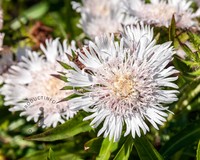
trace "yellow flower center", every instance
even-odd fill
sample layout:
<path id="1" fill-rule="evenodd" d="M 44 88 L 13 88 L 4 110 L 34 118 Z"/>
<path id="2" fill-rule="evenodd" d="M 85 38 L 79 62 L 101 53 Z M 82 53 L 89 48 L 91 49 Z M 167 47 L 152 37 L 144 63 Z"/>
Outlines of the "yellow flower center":
<path id="1" fill-rule="evenodd" d="M 54 96 L 58 94 L 58 93 L 62 91 L 59 90 L 63 87 L 64 87 L 64 82 L 63 81 L 58 79 L 59 78 L 52 77 L 47 81 L 46 88 L 47 94 L 50 96 Z"/>
<path id="2" fill-rule="evenodd" d="M 121 97 L 125 98 L 129 96 L 133 91 L 133 83 L 134 83 L 132 79 L 131 80 L 131 75 L 129 74 L 125 75 L 122 75 L 118 76 L 118 75 L 115 77 L 111 88 L 115 95 Z"/>

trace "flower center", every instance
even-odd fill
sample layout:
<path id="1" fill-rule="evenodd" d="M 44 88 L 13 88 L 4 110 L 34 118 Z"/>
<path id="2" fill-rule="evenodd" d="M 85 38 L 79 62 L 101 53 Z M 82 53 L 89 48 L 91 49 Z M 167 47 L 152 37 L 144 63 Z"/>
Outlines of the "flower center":
<path id="1" fill-rule="evenodd" d="M 58 79 L 59 78 L 51 77 L 47 82 L 46 89 L 48 93 L 50 96 L 54 96 L 58 94 L 59 93 L 61 88 L 64 86 L 64 82 Z"/>
<path id="2" fill-rule="evenodd" d="M 54 73 L 54 71 L 50 69 L 48 70 L 43 69 L 45 70 L 43 75 L 40 75 L 42 74 L 36 72 L 32 73 L 32 75 L 33 81 L 27 86 L 28 90 L 33 91 L 31 95 L 30 94 L 31 98 L 33 96 L 41 95 L 50 97 L 55 99 L 63 95 L 63 92 L 59 90 L 66 84 L 61 80 L 60 80 L 57 78 L 50 75 L 50 73 Z M 36 95 L 33 95 L 34 94 Z"/>
<path id="3" fill-rule="evenodd" d="M 111 88 L 115 95 L 121 97 L 125 98 L 127 97 L 134 91 L 133 86 L 133 80 L 131 79 L 131 75 L 127 74 L 128 75 L 122 75 L 118 76 L 118 75 L 115 77 Z"/>

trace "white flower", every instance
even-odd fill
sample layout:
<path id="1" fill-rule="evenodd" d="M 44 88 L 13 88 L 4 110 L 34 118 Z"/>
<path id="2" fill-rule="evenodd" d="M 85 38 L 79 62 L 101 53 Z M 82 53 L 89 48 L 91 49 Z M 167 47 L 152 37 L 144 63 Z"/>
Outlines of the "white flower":
<path id="1" fill-rule="evenodd" d="M 40 120 L 42 127 L 48 127 L 52 126 L 55 127 L 59 122 L 63 124 L 65 119 L 66 120 L 74 116 L 76 112 L 69 110 L 68 103 L 64 102 L 56 103 L 64 98 L 70 95 L 72 91 L 67 92 L 59 89 L 64 88 L 64 82 L 52 76 L 51 74 L 57 74 L 57 70 L 63 72 L 63 69 L 57 61 L 57 60 L 64 61 L 68 61 L 67 55 L 64 53 L 71 51 L 71 47 L 66 45 L 66 41 L 64 41 L 63 46 L 60 44 L 58 39 L 54 40 L 46 40 L 46 48 L 41 44 L 41 48 L 45 55 L 40 55 L 36 52 L 27 50 L 26 56 L 21 57 L 22 61 L 11 67 L 8 72 L 5 76 L 5 83 L 0 91 L 5 97 L 5 105 L 8 106 L 12 105 L 13 106 L 9 111 L 21 111 L 21 116 L 27 116 L 28 121 L 32 119 L 36 122 Z"/>
<path id="2" fill-rule="evenodd" d="M 126 1 L 124 0 L 124 6 L 127 13 L 132 16 L 138 18 L 138 20 L 142 21 L 148 24 L 154 24 L 158 26 L 164 26 L 168 27 L 170 24 L 173 14 L 175 17 L 177 27 L 182 28 L 188 28 L 193 27 L 198 28 L 198 22 L 194 19 L 200 16 L 200 9 L 199 9 L 195 12 L 192 11 L 194 10 L 190 7 L 192 3 L 192 1 L 184 0 L 149 0 L 152 2 L 150 3 L 145 3 L 144 0 L 133 0 L 135 1 L 130 0 Z"/>
<path id="3" fill-rule="evenodd" d="M 82 70 L 75 64 L 71 62 L 71 66 L 74 70 L 68 70 L 68 86 L 81 87 L 87 91 L 80 93 L 79 97 L 69 100 L 70 105 L 70 109 L 78 110 L 82 109 L 93 114 L 83 120 L 93 119 L 91 125 L 95 128 L 102 123 L 102 127 L 98 132 L 98 136 L 102 134 L 106 137 L 108 136 L 110 140 L 118 141 L 120 138 L 125 124 L 126 128 L 124 135 L 132 134 L 133 139 L 136 135 L 141 136 L 141 129 L 145 135 L 148 130 L 149 132 L 149 127 L 145 121 L 149 121 L 156 129 L 166 121 L 168 107 L 163 107 L 163 104 L 167 104 L 176 101 L 177 85 L 172 82 L 178 78 L 173 76 L 177 72 L 173 66 L 168 66 L 174 53 L 170 42 L 159 45 L 155 45 L 155 41 L 152 38 L 152 29 L 147 26 L 138 26 L 136 27 L 127 27 L 119 43 L 114 40 L 113 36 L 105 36 L 97 38 L 96 39 L 95 43 L 90 42 L 88 47 L 83 47 L 83 50 L 78 52 L 80 62 L 85 66 Z M 167 90 L 165 87 L 172 88 Z"/>
<path id="4" fill-rule="evenodd" d="M 80 24 L 81 27 L 88 36 L 93 39 L 97 36 L 98 36 L 104 33 L 117 33 L 122 30 L 122 28 L 121 24 L 124 18 L 124 15 L 122 14 L 121 1 L 119 0 L 109 0 L 111 1 L 105 0 L 100 0 L 102 1 L 96 0 L 82 0 L 83 6 L 80 4 L 76 2 L 72 2 L 72 5 L 75 10 L 76 8 L 76 11 L 81 13 L 81 17 Z"/>

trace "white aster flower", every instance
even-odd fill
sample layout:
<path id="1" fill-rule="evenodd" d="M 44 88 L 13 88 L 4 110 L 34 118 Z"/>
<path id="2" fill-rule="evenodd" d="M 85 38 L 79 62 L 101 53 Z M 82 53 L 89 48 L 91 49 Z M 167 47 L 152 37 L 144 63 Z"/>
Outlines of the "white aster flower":
<path id="1" fill-rule="evenodd" d="M 32 119 L 36 122 L 41 120 L 40 125 L 43 127 L 48 127 L 52 126 L 55 127 L 59 123 L 64 123 L 64 121 L 74 116 L 76 112 L 70 110 L 67 102 L 63 102 L 57 103 L 65 97 L 70 95 L 72 91 L 66 92 L 60 89 L 64 87 L 64 82 L 51 75 L 51 74 L 55 74 L 59 71 L 63 72 L 63 69 L 57 61 L 57 60 L 64 61 L 68 61 L 67 55 L 64 53 L 71 51 L 70 45 L 68 47 L 65 40 L 62 47 L 58 39 L 53 40 L 46 40 L 46 48 L 41 44 L 41 48 L 45 55 L 40 55 L 36 52 L 27 50 L 26 56 L 21 57 L 22 61 L 11 67 L 8 72 L 5 76 L 5 83 L 0 91 L 5 97 L 5 106 L 13 106 L 9 111 L 21 111 L 21 116 L 27 116 L 28 121 Z"/>
<path id="2" fill-rule="evenodd" d="M 83 48 L 82 52 L 79 51 L 79 60 L 85 67 L 81 70 L 75 63 L 70 63 L 74 70 L 68 70 L 68 86 L 81 87 L 87 91 L 80 93 L 79 97 L 69 100 L 71 109 L 78 110 L 82 109 L 93 114 L 83 120 L 93 119 L 91 125 L 95 128 L 102 123 L 102 127 L 98 132 L 98 136 L 102 134 L 106 137 L 115 141 L 119 140 L 125 124 L 126 129 L 124 136 L 132 134 L 133 139 L 136 135 L 141 136 L 141 129 L 145 135 L 149 128 L 147 121 L 151 123 L 156 129 L 166 121 L 168 107 L 164 107 L 163 104 L 171 103 L 177 100 L 176 93 L 178 93 L 177 89 L 177 85 L 172 82 L 178 78 L 173 76 L 177 72 L 173 66 L 168 66 L 174 53 L 170 42 L 159 45 L 155 45 L 155 41 L 152 38 L 152 29 L 146 26 L 138 27 L 127 27 L 119 43 L 115 41 L 113 37 L 107 36 L 96 38 L 95 43 L 90 42 L 88 47 Z M 172 88 L 167 90 L 165 87 Z"/>
<path id="3" fill-rule="evenodd" d="M 194 10 L 190 7 L 192 3 L 192 1 L 188 0 L 149 0 L 152 2 L 148 3 L 145 3 L 144 0 L 133 0 L 135 1 L 130 0 L 126 1 L 124 0 L 124 6 L 127 13 L 132 16 L 138 18 L 138 20 L 142 21 L 148 24 L 154 24 L 158 26 L 164 26 L 168 27 L 170 24 L 173 15 L 175 16 L 176 24 L 178 28 L 189 28 L 193 27 L 198 28 L 198 22 L 194 19 L 200 16 L 200 9 L 199 9 L 195 12 L 192 11 Z"/>
<path id="4" fill-rule="evenodd" d="M 122 26 L 121 24 L 124 18 L 124 15 L 122 14 L 121 1 L 119 0 L 109 0 L 111 1 L 105 0 L 100 0 L 102 1 L 96 0 L 82 0 L 83 5 L 80 4 L 76 2 L 72 2 L 72 5 L 75 10 L 76 8 L 76 11 L 81 13 L 81 15 L 80 26 L 83 30 L 90 38 L 94 39 L 95 37 L 105 33 L 117 33 L 122 30 Z"/>

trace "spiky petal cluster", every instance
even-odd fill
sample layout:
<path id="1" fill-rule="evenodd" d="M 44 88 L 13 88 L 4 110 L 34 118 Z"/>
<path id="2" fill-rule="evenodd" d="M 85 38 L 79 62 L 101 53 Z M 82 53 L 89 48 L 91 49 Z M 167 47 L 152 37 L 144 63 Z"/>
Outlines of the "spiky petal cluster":
<path id="1" fill-rule="evenodd" d="M 98 36 L 104 33 L 117 33 L 122 30 L 122 28 L 121 24 L 123 20 L 123 16 L 124 17 L 122 13 L 121 2 L 120 0 L 100 0 L 102 1 L 96 0 L 82 0 L 83 5 L 80 4 L 75 2 L 72 2 L 73 8 L 77 10 L 76 11 L 81 13 L 81 17 L 80 24 L 81 27 L 88 36 L 93 39 L 97 36 Z"/>
<path id="2" fill-rule="evenodd" d="M 76 64 L 72 63 L 70 64 L 75 70 L 68 70 L 68 86 L 81 87 L 87 92 L 81 92 L 79 97 L 69 100 L 71 109 L 78 110 L 82 109 L 92 113 L 84 120 L 92 119 L 91 125 L 96 128 L 98 126 L 102 123 L 102 127 L 98 132 L 98 136 L 102 134 L 110 139 L 119 140 L 125 124 L 126 129 L 124 136 L 132 133 L 132 137 L 139 136 L 141 135 L 141 129 L 145 133 L 150 130 L 147 121 L 148 121 L 158 130 L 158 125 L 162 125 L 166 120 L 168 107 L 163 107 L 163 104 L 167 104 L 176 101 L 177 85 L 172 82 L 178 78 L 173 75 L 178 72 L 171 66 L 167 66 L 172 59 L 173 53 L 173 49 L 170 42 L 165 43 L 160 45 L 156 45 L 153 39 L 153 30 L 148 26 L 138 25 L 135 27 L 127 27 L 120 41 L 121 42 L 116 42 L 113 36 L 104 36 L 96 38 L 95 43 L 90 42 L 89 45 L 78 52 L 79 60 L 85 67 L 81 69 Z M 168 91 L 165 87 L 171 88 Z"/>
<path id="3" fill-rule="evenodd" d="M 66 41 L 65 40 L 62 47 L 58 39 L 54 40 L 46 40 L 46 48 L 41 44 L 41 48 L 45 55 L 39 55 L 39 53 L 27 50 L 26 56 L 22 57 L 22 61 L 11 67 L 8 72 L 5 76 L 5 83 L 0 90 L 1 94 L 5 95 L 5 106 L 13 106 L 9 111 L 21 111 L 21 116 L 27 116 L 28 121 L 32 119 L 36 122 L 41 120 L 41 127 L 48 127 L 52 126 L 55 127 L 59 123 L 63 123 L 67 119 L 73 117 L 76 112 L 70 110 L 68 106 L 70 104 L 63 102 L 57 103 L 65 97 L 71 94 L 60 90 L 64 86 L 64 82 L 59 80 L 50 74 L 56 74 L 57 71 L 63 71 L 63 69 L 57 61 L 58 60 L 63 61 L 67 61 L 68 59 L 65 53 L 67 50 L 71 50 L 69 46 L 66 45 Z"/>
<path id="4" fill-rule="evenodd" d="M 126 12 L 130 15 L 134 17 L 137 17 L 139 20 L 144 22 L 148 24 L 153 24 L 159 26 L 164 26 L 168 27 L 170 24 L 173 15 L 175 16 L 176 24 L 177 22 L 177 27 L 182 28 L 192 28 L 190 27 L 198 28 L 198 22 L 194 19 L 200 16 L 200 9 L 199 9 L 195 12 L 192 11 L 194 10 L 190 7 L 193 1 L 189 0 L 150 0 L 150 3 L 145 3 L 145 1 L 143 0 L 133 0 L 135 1 L 130 0 L 126 1 L 124 0 L 124 5 Z"/>

